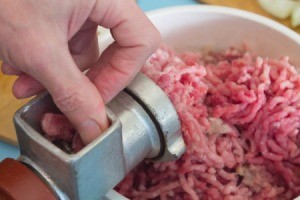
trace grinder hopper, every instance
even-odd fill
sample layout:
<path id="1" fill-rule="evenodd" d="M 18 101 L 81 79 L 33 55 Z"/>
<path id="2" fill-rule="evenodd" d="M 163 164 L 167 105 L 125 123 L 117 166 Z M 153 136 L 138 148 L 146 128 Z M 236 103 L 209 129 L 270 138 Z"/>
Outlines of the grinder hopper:
<path id="1" fill-rule="evenodd" d="M 43 114 L 47 112 L 59 112 L 55 106 L 49 94 L 42 94 L 17 111 L 14 118 L 21 154 L 19 161 L 23 162 L 32 167 L 37 174 L 45 181 L 59 199 L 70 199 L 74 200 L 91 199 L 115 199 L 118 194 L 110 190 L 122 180 L 130 170 L 132 170 L 137 164 L 146 159 L 158 162 L 176 160 L 182 155 L 185 150 L 185 145 L 181 135 L 180 124 L 177 114 L 171 102 L 160 88 L 143 74 L 139 74 L 126 89 L 118 94 L 107 106 L 107 112 L 111 125 L 104 133 L 76 154 L 67 154 L 43 137 L 40 125 L 40 120 Z"/>

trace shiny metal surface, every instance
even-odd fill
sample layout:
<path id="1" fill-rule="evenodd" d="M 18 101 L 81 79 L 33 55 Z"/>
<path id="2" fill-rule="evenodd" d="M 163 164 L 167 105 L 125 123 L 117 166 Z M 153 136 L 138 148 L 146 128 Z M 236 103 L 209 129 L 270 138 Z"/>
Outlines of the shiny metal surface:
<path id="1" fill-rule="evenodd" d="M 31 160 L 31 167 L 37 167 L 45 173 L 40 174 L 46 182 L 49 182 L 49 178 L 66 194 L 68 198 L 72 200 L 83 199 L 100 199 L 120 181 L 125 177 L 125 162 L 123 154 L 121 129 L 122 127 L 121 123 L 111 112 L 107 112 L 112 124 L 108 130 L 99 137 L 76 154 L 67 154 L 44 138 L 38 131 L 40 126 L 33 126 L 38 124 L 40 117 L 35 120 L 37 116 L 42 115 L 43 111 L 53 110 L 54 104 L 51 105 L 50 96 L 44 95 L 34 100 L 22 109 L 16 114 L 15 121 L 20 149 L 21 155 Z"/>
<path id="2" fill-rule="evenodd" d="M 159 136 L 151 119 L 147 114 L 143 108 L 130 96 L 126 92 L 121 92 L 107 106 L 118 118 L 122 123 L 122 132 L 123 150 L 123 154 L 125 162 L 125 169 L 127 173 L 132 169 L 139 163 L 146 158 L 158 156 L 160 149 L 160 143 Z"/>
<path id="3" fill-rule="evenodd" d="M 125 177 L 125 175 L 139 163 L 146 158 L 155 159 L 160 161 L 173 160 L 178 158 L 185 149 L 185 148 L 180 132 L 180 126 L 177 115 L 171 103 L 164 93 L 148 78 L 140 74 L 136 78 L 128 88 L 117 95 L 107 106 L 107 110 L 108 116 L 111 122 L 111 126 L 99 137 L 76 154 L 67 154 L 44 138 L 41 134 L 40 120 L 43 114 L 47 112 L 59 112 L 48 94 L 42 94 L 27 104 L 17 112 L 14 118 L 21 153 L 20 160 L 33 167 L 55 192 L 60 199 L 85 200 L 85 199 L 96 200 L 103 198 L 110 198 L 109 195 L 105 197 L 108 192 Z"/>
<path id="4" fill-rule="evenodd" d="M 136 100 L 142 104 L 144 108 L 155 122 L 156 128 L 160 134 L 161 144 L 160 146 L 161 150 L 160 154 L 153 160 L 160 161 L 169 161 L 178 159 L 185 151 L 185 145 L 183 139 L 181 135 L 180 122 L 176 111 L 168 97 L 164 93 L 157 85 L 144 75 L 140 74 L 127 86 L 126 91 L 133 96 Z"/>

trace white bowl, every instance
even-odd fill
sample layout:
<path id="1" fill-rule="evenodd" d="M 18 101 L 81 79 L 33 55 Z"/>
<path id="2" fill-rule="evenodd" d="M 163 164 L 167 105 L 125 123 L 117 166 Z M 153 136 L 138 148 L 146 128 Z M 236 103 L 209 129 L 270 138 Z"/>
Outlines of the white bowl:
<path id="1" fill-rule="evenodd" d="M 163 42 L 173 47 L 178 51 L 191 50 L 200 50 L 209 46 L 214 49 L 223 49 L 232 46 L 239 46 L 244 42 L 258 55 L 277 58 L 281 56 L 288 55 L 293 64 L 300 67 L 300 36 L 295 32 L 274 21 L 258 15 L 235 9 L 215 6 L 198 5 L 194 6 L 184 6 L 167 8 L 149 12 L 148 16 L 158 29 L 162 36 Z M 101 34 L 99 41 L 102 49 L 112 42 L 112 37 L 108 34 Z M 118 200 L 125 200 L 114 193 L 111 199 Z"/>

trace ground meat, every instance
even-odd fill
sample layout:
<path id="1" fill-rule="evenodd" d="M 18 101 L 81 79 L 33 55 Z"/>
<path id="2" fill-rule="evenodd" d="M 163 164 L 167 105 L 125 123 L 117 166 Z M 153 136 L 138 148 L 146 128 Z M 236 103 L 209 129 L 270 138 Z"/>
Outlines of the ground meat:
<path id="1" fill-rule="evenodd" d="M 300 77 L 295 69 L 289 62 L 288 57 L 283 57 L 278 60 L 258 57 L 246 51 L 230 48 L 222 52 L 208 52 L 204 54 L 192 52 L 177 54 L 170 48 L 162 46 L 147 61 L 142 71 L 160 86 L 169 97 L 174 105 L 181 121 L 183 136 L 188 150 L 178 161 L 163 163 L 155 163 L 143 162 L 137 167 L 116 187 L 117 191 L 131 199 L 170 199 L 174 200 L 197 199 L 244 199 L 292 199 L 300 194 L 300 137 L 299 133 L 300 123 Z"/>
<path id="2" fill-rule="evenodd" d="M 41 125 L 42 129 L 45 133 L 45 137 L 54 144 L 59 147 L 67 153 L 75 153 L 81 150 L 84 146 L 84 145 L 79 135 L 73 127 L 67 118 L 63 115 L 61 114 L 47 113 L 45 114 L 44 114 L 41 120 Z"/>
<path id="3" fill-rule="evenodd" d="M 53 141 L 54 140 L 63 140 L 67 142 L 71 142 L 73 138 L 76 131 L 65 116 L 60 114 L 59 114 L 48 113 L 44 114 L 41 121 L 42 129 L 47 133 L 46 136 L 49 140 Z"/>

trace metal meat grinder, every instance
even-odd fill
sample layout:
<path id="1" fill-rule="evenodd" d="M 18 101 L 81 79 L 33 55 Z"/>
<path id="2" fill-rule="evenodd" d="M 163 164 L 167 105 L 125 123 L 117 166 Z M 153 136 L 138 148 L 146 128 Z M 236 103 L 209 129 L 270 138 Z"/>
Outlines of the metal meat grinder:
<path id="1" fill-rule="evenodd" d="M 12 172 L 15 163 L 21 170 L 30 170 L 37 180 L 40 180 L 51 197 L 49 199 L 74 200 L 85 200 L 116 199 L 116 192 L 111 190 L 138 164 L 145 159 L 155 162 L 171 161 L 179 158 L 185 152 L 185 145 L 181 135 L 180 124 L 177 114 L 171 102 L 160 88 L 143 74 L 139 74 L 126 89 L 119 93 L 107 106 L 107 114 L 112 125 L 100 136 L 76 154 L 68 154 L 63 151 L 43 137 L 40 122 L 42 115 L 47 112 L 59 112 L 55 106 L 49 94 L 43 94 L 34 99 L 16 112 L 14 119 L 21 154 L 17 162 L 10 159 L 4 161 L 1 165 L 6 165 L 6 170 L 0 170 L 0 197 L 16 200 L 27 200 L 25 195 L 29 200 L 47 198 L 40 196 L 31 191 L 33 187 L 40 192 L 39 183 L 35 182 L 26 193 L 18 196 L 17 193 L 30 185 L 22 177 L 18 177 L 17 182 L 10 185 L 1 180 L 4 176 L 14 177 L 18 172 Z M 9 188 L 14 184 L 13 189 Z"/>

